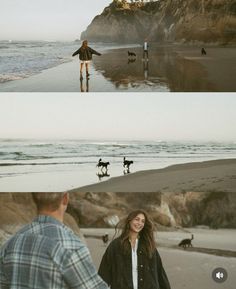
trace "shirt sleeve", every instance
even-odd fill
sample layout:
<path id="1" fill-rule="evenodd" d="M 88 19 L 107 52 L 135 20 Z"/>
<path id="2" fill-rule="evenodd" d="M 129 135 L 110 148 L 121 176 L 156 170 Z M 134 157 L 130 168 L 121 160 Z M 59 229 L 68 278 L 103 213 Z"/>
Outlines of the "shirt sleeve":
<path id="1" fill-rule="evenodd" d="M 100 56 L 102 54 L 98 52 L 91 48 L 90 47 L 90 52 L 93 54 L 99 55 Z"/>
<path id="2" fill-rule="evenodd" d="M 4 271 L 3 268 L 3 255 L 2 257 L 3 253 L 1 249 L 0 252 L 0 288 L 3 289 L 8 289 L 9 287 L 9 282 L 7 280 L 6 276 L 3 271 Z"/>
<path id="3" fill-rule="evenodd" d="M 80 48 L 72 54 L 72 56 L 76 56 L 76 55 L 81 53 L 81 48 Z"/>
<path id="4" fill-rule="evenodd" d="M 90 288 L 97 289 L 108 289 L 106 284 L 101 278 L 98 274 L 94 266 L 89 252 L 86 246 L 84 246 L 74 251 L 73 250 L 71 255 L 64 262 L 62 270 L 63 270 L 62 274 L 65 281 L 69 286 L 70 289 L 75 288 L 92 289 Z"/>

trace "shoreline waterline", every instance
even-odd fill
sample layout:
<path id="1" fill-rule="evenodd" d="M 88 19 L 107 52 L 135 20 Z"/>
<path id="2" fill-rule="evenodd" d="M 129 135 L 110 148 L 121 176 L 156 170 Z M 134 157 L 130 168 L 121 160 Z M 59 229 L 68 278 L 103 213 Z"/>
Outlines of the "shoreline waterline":
<path id="1" fill-rule="evenodd" d="M 182 92 L 236 92 L 235 82 L 233 77 L 236 73 L 236 53 L 233 46 L 221 47 L 223 46 L 207 46 L 207 56 L 202 56 L 200 52 L 200 44 L 193 45 L 169 44 L 154 44 L 150 49 L 150 57 L 149 62 L 142 61 L 142 48 L 140 44 L 128 45 L 123 45 L 111 44 L 107 45 L 98 43 L 91 43 L 91 46 L 104 54 L 100 57 L 95 56 L 90 68 L 90 79 L 81 81 L 79 75 L 79 66 L 76 58 L 73 62 L 71 55 L 80 44 L 73 43 L 63 50 L 62 56 L 58 55 L 58 59 L 65 63 L 45 69 L 41 69 L 41 58 L 38 59 L 34 66 L 36 70 L 36 74 L 23 79 L 0 83 L 0 91 L 11 92 L 101 92 Z M 136 58 L 129 58 L 127 54 L 129 49 L 136 53 Z M 221 70 L 217 69 L 220 65 Z"/>

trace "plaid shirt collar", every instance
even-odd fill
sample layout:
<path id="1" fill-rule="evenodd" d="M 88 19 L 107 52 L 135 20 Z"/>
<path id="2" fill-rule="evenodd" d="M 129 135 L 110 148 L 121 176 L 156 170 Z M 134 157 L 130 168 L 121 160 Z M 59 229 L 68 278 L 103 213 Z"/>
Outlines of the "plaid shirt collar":
<path id="1" fill-rule="evenodd" d="M 55 218 L 48 215 L 40 215 L 40 214 L 35 218 L 34 218 L 33 222 L 42 223 L 49 223 L 57 225 L 63 226 L 64 224 Z"/>

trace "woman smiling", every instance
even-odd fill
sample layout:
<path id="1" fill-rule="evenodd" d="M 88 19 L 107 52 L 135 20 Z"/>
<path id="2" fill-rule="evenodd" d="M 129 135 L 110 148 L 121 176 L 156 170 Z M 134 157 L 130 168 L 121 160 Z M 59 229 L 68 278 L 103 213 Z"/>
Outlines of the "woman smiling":
<path id="1" fill-rule="evenodd" d="M 159 254 L 156 248 L 153 231 L 153 225 L 146 212 L 142 210 L 137 210 L 130 213 L 121 225 L 120 223 L 122 231 L 120 236 L 112 241 L 108 247 L 102 259 L 99 270 L 99 274 L 110 287 L 112 289 L 170 289 L 170 285 Z"/>

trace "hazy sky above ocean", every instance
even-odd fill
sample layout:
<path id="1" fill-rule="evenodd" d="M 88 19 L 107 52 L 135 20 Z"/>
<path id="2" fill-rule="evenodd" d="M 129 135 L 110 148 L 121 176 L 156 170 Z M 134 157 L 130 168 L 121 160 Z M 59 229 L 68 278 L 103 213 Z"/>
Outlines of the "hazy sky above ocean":
<path id="1" fill-rule="evenodd" d="M 53 93 L 19 93 L 15 94 L 5 93 L 0 96 L 0 138 L 46 138 L 118 140 L 159 140 L 228 141 L 236 141 L 236 116 L 235 112 L 236 102 L 236 93 L 223 93 L 219 94 L 213 93 L 204 94 L 200 93 L 180 93 L 172 94 L 166 93 L 130 94 L 114 93 L 92 93 L 84 95 L 79 94 Z"/>
<path id="2" fill-rule="evenodd" d="M 51 41 L 62 40 L 74 40 L 79 38 L 82 31 L 84 31 L 96 15 L 101 13 L 106 6 L 112 1 L 110 0 L 33 0 L 0 0 L 0 26 L 5 28 L 1 29 L 0 40 L 47 40 Z"/>

